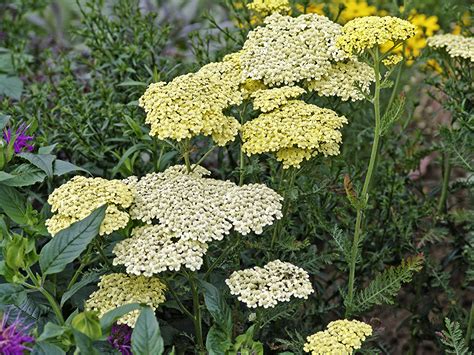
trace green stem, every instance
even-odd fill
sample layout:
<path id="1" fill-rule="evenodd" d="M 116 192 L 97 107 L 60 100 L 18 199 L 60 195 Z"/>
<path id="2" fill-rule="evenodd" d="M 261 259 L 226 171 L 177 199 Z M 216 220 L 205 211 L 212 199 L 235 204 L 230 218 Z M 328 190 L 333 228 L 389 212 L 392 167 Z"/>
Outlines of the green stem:
<path id="1" fill-rule="evenodd" d="M 470 312 L 469 317 L 466 334 L 465 339 L 465 343 L 467 348 L 470 348 L 470 344 L 472 336 L 473 327 L 474 323 L 474 301 L 471 305 L 471 309 Z"/>
<path id="2" fill-rule="evenodd" d="M 235 242 L 233 243 L 224 250 L 219 256 L 211 265 L 206 272 L 203 278 L 207 278 L 212 271 L 221 264 L 223 260 L 227 257 L 230 251 L 234 249 L 240 242 L 240 240 L 239 235 L 235 238 Z"/>
<path id="3" fill-rule="evenodd" d="M 110 261 L 105 254 L 105 253 L 102 248 L 101 244 L 102 240 L 99 241 L 99 239 L 94 239 L 94 243 L 96 247 L 99 254 L 109 269 L 112 268 L 112 265 Z M 99 237 L 100 239 L 100 236 Z"/>
<path id="4" fill-rule="evenodd" d="M 242 149 L 242 145 L 240 150 L 239 169 L 239 186 L 241 186 L 244 184 L 245 172 L 245 155 Z"/>
<path id="5" fill-rule="evenodd" d="M 451 171 L 451 164 L 449 155 L 446 151 L 442 156 L 443 166 L 443 181 L 440 198 L 439 199 L 437 211 L 439 215 L 447 210 L 446 202 L 447 200 Z"/>
<path id="6" fill-rule="evenodd" d="M 207 157 L 207 156 L 217 147 L 213 146 L 205 153 L 191 169 L 191 172 L 195 170 L 195 168 L 201 164 Z"/>
<path id="7" fill-rule="evenodd" d="M 380 61 L 378 49 L 373 52 L 375 76 L 376 78 L 375 89 L 375 93 L 373 102 L 375 119 L 375 126 L 374 137 L 369 164 L 362 191 L 361 195 L 359 197 L 359 203 L 357 207 L 357 214 L 354 235 L 352 243 L 349 270 L 349 275 L 347 301 L 346 316 L 348 316 L 352 310 L 354 293 L 355 272 L 359 247 L 360 239 L 362 232 L 362 222 L 367 205 L 371 183 L 377 159 L 379 143 L 381 132 L 380 95 Z"/>
<path id="8" fill-rule="evenodd" d="M 404 62 L 398 64 L 397 73 L 394 85 L 392 91 L 386 110 L 387 113 L 388 109 L 389 111 L 396 96 L 398 91 L 398 87 L 400 82 L 403 65 Z"/>
<path id="9" fill-rule="evenodd" d="M 193 303 L 193 311 L 194 315 L 193 319 L 196 337 L 196 340 L 198 348 L 198 353 L 205 355 L 206 353 L 203 337 L 202 328 L 201 311 L 200 302 L 199 297 L 200 299 L 199 290 L 193 274 L 189 279 L 191 286 L 192 295 Z"/>
<path id="10" fill-rule="evenodd" d="M 179 296 L 177 294 L 171 286 L 170 283 L 165 280 L 165 281 L 167 288 L 173 296 L 173 297 L 177 303 L 180 310 L 192 320 L 194 321 L 194 317 L 192 313 L 184 306 L 180 300 Z"/>
<path id="11" fill-rule="evenodd" d="M 190 140 L 188 139 L 186 139 L 183 146 L 182 150 L 182 154 L 184 158 L 186 167 L 188 173 L 192 172 L 191 164 L 190 159 Z"/>
<path id="12" fill-rule="evenodd" d="M 60 323 L 62 326 L 65 322 L 62 313 L 61 309 L 56 301 L 52 295 L 45 289 L 41 286 L 36 288 L 38 289 L 37 290 L 47 299 L 51 306 L 57 318 Z"/>

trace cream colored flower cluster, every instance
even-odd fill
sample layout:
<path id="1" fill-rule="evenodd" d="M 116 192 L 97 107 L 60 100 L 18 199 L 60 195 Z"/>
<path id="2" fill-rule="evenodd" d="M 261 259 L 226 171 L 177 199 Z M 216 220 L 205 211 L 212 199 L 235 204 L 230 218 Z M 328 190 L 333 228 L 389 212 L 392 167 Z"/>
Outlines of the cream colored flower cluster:
<path id="1" fill-rule="evenodd" d="M 240 104 L 243 96 L 239 90 L 240 81 L 240 70 L 238 60 L 231 56 L 223 61 L 206 65 L 197 72 L 179 76 L 169 83 L 161 82 L 151 84 L 139 100 L 139 104 L 146 111 L 146 123 L 151 125 L 150 135 L 163 139 L 173 139 L 178 141 L 199 135 L 210 136 L 219 145 L 224 145 L 235 138 L 238 132 L 240 125 L 236 119 L 223 113 L 225 109 L 231 106 Z"/>
<path id="2" fill-rule="evenodd" d="M 327 325 L 327 330 L 318 332 L 312 335 L 307 337 L 307 342 L 304 346 L 304 351 L 309 352 L 314 355 L 318 355 L 339 354 L 343 355 L 348 354 L 353 354 L 354 350 L 361 348 L 363 342 L 368 336 L 372 335 L 372 327 L 366 323 L 355 320 L 350 320 L 344 319 L 331 322 Z"/>
<path id="3" fill-rule="evenodd" d="M 397 64 L 403 60 L 403 56 L 399 54 L 393 54 L 391 55 L 390 55 L 384 59 L 382 61 L 385 66 L 389 67 L 393 66 Z"/>
<path id="4" fill-rule="evenodd" d="M 263 17 L 267 16 L 273 13 L 288 14 L 291 10 L 291 8 L 288 0 L 253 0 L 253 2 L 248 4 L 247 8 L 253 11 L 259 15 Z"/>
<path id="5" fill-rule="evenodd" d="M 232 295 L 237 295 L 239 300 L 243 302 L 250 308 L 262 307 L 267 308 L 275 307 L 278 302 L 287 302 L 293 297 L 307 299 L 310 294 L 314 292 L 307 272 L 301 268 L 287 262 L 283 262 L 278 259 L 267 264 L 263 267 L 257 267 L 233 272 L 226 281 Z"/>
<path id="6" fill-rule="evenodd" d="M 339 116 L 332 110 L 323 108 L 297 100 L 290 100 L 278 108 L 268 113 L 263 113 L 255 119 L 244 124 L 242 128 L 243 151 L 248 155 L 259 154 L 266 152 L 276 152 L 277 159 L 283 162 L 283 167 L 288 168 L 292 166 L 299 167 L 302 161 L 320 153 L 326 156 L 339 154 L 339 145 L 342 140 L 340 129 L 348 120 L 343 116 Z"/>
<path id="7" fill-rule="evenodd" d="M 387 16 L 384 17 L 372 16 L 356 18 L 346 23 L 342 30 L 342 35 L 338 37 L 337 42 L 338 47 L 351 55 L 356 54 L 360 54 L 364 51 L 372 48 L 376 46 L 383 45 L 390 41 L 395 43 L 395 44 L 414 36 L 416 32 L 416 27 L 408 21 L 399 18 Z"/>
<path id="8" fill-rule="evenodd" d="M 77 176 L 72 179 L 58 188 L 49 196 L 48 201 L 54 214 L 51 219 L 46 221 L 46 225 L 50 234 L 55 235 L 61 230 L 68 227 L 73 223 L 86 217 L 96 209 L 105 204 L 108 204 L 106 211 L 105 217 L 100 228 L 100 235 L 109 234 L 114 231 L 125 227 L 129 220 L 129 216 L 127 212 L 120 210 L 123 208 L 127 208 L 132 204 L 133 198 L 132 192 L 128 186 L 119 180 L 108 180 L 100 178 L 89 178 Z"/>
<path id="9" fill-rule="evenodd" d="M 258 109 L 263 112 L 267 112 L 271 111 L 287 102 L 291 98 L 296 98 L 300 96 L 307 91 L 299 87 L 295 86 L 285 86 L 285 87 L 262 90 L 255 91 L 251 96 L 253 99 L 253 104 L 254 108 Z"/>
<path id="10" fill-rule="evenodd" d="M 332 64 L 330 69 L 322 76 L 320 80 L 313 80 L 307 83 L 308 90 L 317 92 L 321 96 L 338 96 L 344 101 L 350 100 L 354 101 L 364 99 L 364 94 L 370 94 L 370 86 L 372 82 L 375 82 L 375 72 L 368 64 L 360 62 L 355 59 L 352 59 L 346 62 L 343 61 Z"/>
<path id="11" fill-rule="evenodd" d="M 331 62 L 342 60 L 347 56 L 335 46 L 336 38 L 341 32 L 341 26 L 320 15 L 314 14 L 301 15 L 297 17 L 285 16 L 275 13 L 265 19 L 266 26 L 260 26 L 249 33 L 240 55 L 243 79 L 263 80 L 264 84 L 270 86 L 291 85 L 303 80 L 318 80 L 331 68 Z"/>
<path id="12" fill-rule="evenodd" d="M 142 303 L 147 305 L 155 310 L 157 306 L 165 301 L 165 296 L 166 286 L 156 277 L 134 276 L 118 273 L 114 273 L 108 275 L 102 276 L 98 285 L 100 289 L 91 294 L 85 305 L 86 310 L 95 311 L 102 317 L 105 313 L 125 304 L 136 303 Z M 117 322 L 119 324 L 126 324 L 133 328 L 139 315 L 139 310 L 135 310 L 120 318 Z"/>
<path id="13" fill-rule="evenodd" d="M 465 37 L 461 35 L 446 34 L 431 36 L 427 41 L 429 46 L 436 49 L 443 48 L 446 50 L 450 57 L 458 58 L 458 57 L 470 60 L 472 62 L 474 62 L 474 37 Z"/>
<path id="14" fill-rule="evenodd" d="M 180 239 L 175 233 L 171 232 L 162 225 L 149 225 L 136 228 L 132 231 L 131 237 L 120 242 L 115 246 L 113 251 L 116 256 L 113 261 L 113 265 L 124 265 L 128 274 L 151 276 L 166 270 L 177 271 L 183 266 L 191 270 L 199 270 L 203 262 L 203 255 L 207 252 L 208 244 L 190 239 Z"/>
<path id="15" fill-rule="evenodd" d="M 204 243 L 214 240 L 220 240 L 233 228 L 238 232 L 245 235 L 252 231 L 257 234 L 261 233 L 264 226 L 272 224 L 275 219 L 281 218 L 281 196 L 265 185 L 251 184 L 240 187 L 229 181 L 223 181 L 203 177 L 208 173 L 204 168 L 196 169 L 190 174 L 183 172 L 183 167 L 172 167 L 161 173 L 153 173 L 145 176 L 133 185 L 135 200 L 129 212 L 132 218 L 151 224 L 155 221 L 163 225 L 181 239 L 198 241 Z"/>

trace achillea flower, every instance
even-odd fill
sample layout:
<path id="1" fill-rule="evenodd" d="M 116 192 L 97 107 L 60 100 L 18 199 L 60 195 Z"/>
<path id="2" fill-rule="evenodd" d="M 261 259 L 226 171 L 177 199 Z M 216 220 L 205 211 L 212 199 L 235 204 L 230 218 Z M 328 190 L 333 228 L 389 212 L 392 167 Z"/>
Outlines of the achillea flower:
<path id="1" fill-rule="evenodd" d="M 265 19 L 266 26 L 259 27 L 249 33 L 240 55 L 242 74 L 244 79 L 262 80 L 266 86 L 292 85 L 303 80 L 319 80 L 327 71 L 330 67 L 332 62 L 344 59 L 347 55 L 335 46 L 335 39 L 341 32 L 341 26 L 331 21 L 326 17 L 315 14 L 301 15 L 295 18 L 278 14 L 273 14 Z"/>
<path id="2" fill-rule="evenodd" d="M 136 276 L 118 273 L 114 273 L 108 275 L 102 276 L 98 285 L 100 289 L 91 294 L 85 305 L 86 310 L 98 312 L 100 318 L 109 311 L 126 304 L 135 303 L 143 303 L 149 306 L 154 310 L 165 301 L 165 295 L 166 287 L 159 278 L 155 277 Z M 116 324 L 126 324 L 133 328 L 138 318 L 140 311 L 136 309 L 120 318 Z"/>
<path id="3" fill-rule="evenodd" d="M 258 234 L 262 233 L 264 226 L 272 224 L 275 219 L 281 218 L 281 203 L 282 197 L 272 190 L 264 185 L 254 184 L 245 185 L 240 187 L 229 181 L 223 181 L 203 177 L 210 173 L 205 169 L 197 166 L 193 172 L 188 174 L 182 166 L 174 166 L 161 173 L 152 173 L 131 184 L 135 194 L 135 200 L 130 209 L 131 218 L 151 224 L 156 220 L 171 232 L 181 239 L 198 241 L 204 243 L 214 240 L 220 240 L 233 229 L 238 232 L 245 235 L 251 232 Z"/>
<path id="4" fill-rule="evenodd" d="M 314 292 L 307 272 L 301 268 L 287 262 L 283 262 L 278 259 L 267 264 L 263 267 L 257 267 L 233 272 L 226 281 L 232 295 L 237 295 L 239 300 L 245 303 L 248 307 L 253 308 L 259 307 L 270 308 L 275 307 L 278 302 L 287 302 L 293 297 L 307 299 L 310 294 Z"/>
<path id="5" fill-rule="evenodd" d="M 178 234 L 171 232 L 162 225 L 148 225 L 133 229 L 131 237 L 120 242 L 115 246 L 113 251 L 116 256 L 113 261 L 113 265 L 124 265 L 128 274 L 151 276 L 166 270 L 175 271 L 180 270 L 183 266 L 193 271 L 199 270 L 203 262 L 203 255 L 207 252 L 208 244 L 189 239 L 180 239 Z"/>
<path id="6" fill-rule="evenodd" d="M 119 351 L 123 355 L 133 355 L 131 348 L 131 338 L 133 329 L 125 324 L 113 324 L 111 331 L 111 335 L 107 339 L 108 343 L 115 349 Z"/>
<path id="7" fill-rule="evenodd" d="M 26 333 L 29 327 L 24 325 L 18 318 L 8 325 L 8 315 L 4 313 L 2 319 L 0 323 L 0 350 L 2 354 L 15 355 L 21 355 L 25 353 L 25 351 L 29 351 L 33 350 L 27 345 L 32 343 L 36 340 Z"/>
<path id="8" fill-rule="evenodd" d="M 353 354 L 354 350 L 360 349 L 364 340 L 369 336 L 372 335 L 372 327 L 365 323 L 355 320 L 350 320 L 344 319 L 331 322 L 327 325 L 327 330 L 318 332 L 312 335 L 307 337 L 307 342 L 304 346 L 304 351 L 309 352 L 313 355 L 342 354 Z"/>
<path id="9" fill-rule="evenodd" d="M 474 62 L 474 37 L 465 37 L 461 35 L 447 34 L 441 35 L 436 35 L 428 39 L 428 46 L 435 49 L 443 49 L 447 52 L 450 57 L 455 58 L 462 58 Z"/>
<path id="10" fill-rule="evenodd" d="M 258 109 L 263 112 L 269 112 L 275 109 L 288 102 L 288 99 L 292 98 L 296 98 L 300 96 L 307 91 L 299 87 L 291 87 L 287 86 L 285 87 L 277 88 L 265 90 L 259 90 L 253 93 L 251 96 L 253 99 L 253 104 L 254 108 Z"/>
<path id="11" fill-rule="evenodd" d="M 357 59 L 353 58 L 346 62 L 339 62 L 332 64 L 330 69 L 322 76 L 320 80 L 314 80 L 310 81 L 306 84 L 309 91 L 315 91 L 321 96 L 338 96 L 344 101 L 350 100 L 355 101 L 365 99 L 364 94 L 369 94 L 371 82 L 375 82 L 375 72 L 368 64 L 357 61 Z"/>
<path id="12" fill-rule="evenodd" d="M 11 129 L 6 129 L 3 133 L 3 137 L 8 145 L 13 139 L 13 147 L 16 154 L 20 153 L 25 150 L 30 151 L 34 149 L 33 145 L 30 145 L 28 142 L 33 140 L 35 138 L 32 136 L 28 136 L 26 133 L 29 127 L 25 124 L 21 124 L 13 135 Z"/>
<path id="13" fill-rule="evenodd" d="M 376 46 L 384 45 L 386 42 L 391 41 L 396 44 L 414 36 L 416 31 L 416 27 L 408 21 L 393 17 L 387 16 L 383 17 L 373 16 L 354 18 L 345 25 L 342 30 L 342 34 L 337 39 L 337 46 L 350 55 L 359 54 Z"/>
<path id="14" fill-rule="evenodd" d="M 385 66 L 389 67 L 393 66 L 397 64 L 404 59 L 403 58 L 400 54 L 393 54 L 391 55 L 390 55 L 384 59 L 382 61 Z"/>
<path id="15" fill-rule="evenodd" d="M 248 9 L 253 11 L 263 18 L 273 13 L 288 14 L 291 10 L 291 8 L 288 0 L 253 0 L 253 2 L 249 3 L 247 6 Z"/>
<path id="16" fill-rule="evenodd" d="M 105 217 L 100 228 L 100 235 L 109 234 L 126 226 L 129 220 L 129 216 L 127 212 L 121 210 L 121 208 L 127 208 L 132 204 L 133 198 L 132 192 L 128 186 L 119 180 L 108 180 L 100 178 L 89 178 L 77 176 L 72 179 L 58 188 L 49 196 L 48 201 L 54 214 L 50 219 L 46 221 L 46 225 L 50 234 L 55 235 L 61 230 L 86 217 L 96 209 L 105 204 L 108 204 Z"/>
<path id="17" fill-rule="evenodd" d="M 339 130 L 348 120 L 343 116 L 338 116 L 334 111 L 313 105 L 297 100 L 290 100 L 279 108 L 267 113 L 263 113 L 255 119 L 245 123 L 242 128 L 243 150 L 247 155 L 259 154 L 267 152 L 275 152 L 278 160 L 283 162 L 283 169 L 292 166 L 299 167 L 302 161 L 320 153 L 326 156 L 339 154 L 339 145 L 343 139 Z"/>
<path id="18" fill-rule="evenodd" d="M 139 100 L 139 104 L 146 111 L 146 123 L 151 125 L 150 135 L 163 139 L 173 139 L 179 141 L 200 135 L 211 136 L 218 145 L 222 146 L 234 139 L 238 132 L 240 125 L 236 119 L 223 113 L 224 110 L 231 106 L 240 104 L 242 100 L 242 95 L 239 89 L 241 81 L 241 74 L 238 59 L 231 56 L 220 62 L 207 64 L 197 72 L 180 76 L 168 83 L 162 82 L 151 84 Z"/>

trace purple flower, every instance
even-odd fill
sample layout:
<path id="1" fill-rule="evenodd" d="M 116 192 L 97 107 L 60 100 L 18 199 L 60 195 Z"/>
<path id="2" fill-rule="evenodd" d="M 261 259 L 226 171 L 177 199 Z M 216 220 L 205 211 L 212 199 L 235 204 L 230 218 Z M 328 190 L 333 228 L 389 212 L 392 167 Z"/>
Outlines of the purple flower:
<path id="1" fill-rule="evenodd" d="M 34 338 L 30 336 L 26 333 L 29 327 L 24 325 L 19 319 L 18 317 L 10 324 L 8 324 L 8 315 L 4 313 L 2 320 L 0 324 L 0 348 L 1 354 L 10 355 L 23 355 L 25 350 L 31 351 L 32 349 L 25 345 L 27 343 L 34 343 Z"/>
<path id="2" fill-rule="evenodd" d="M 26 150 L 31 151 L 33 150 L 33 146 L 27 143 L 35 137 L 26 135 L 26 131 L 30 127 L 25 124 L 21 124 L 19 128 L 17 129 L 15 133 L 12 138 L 12 133 L 10 129 L 4 130 L 3 136 L 8 145 L 13 139 L 14 152 L 17 154 L 21 152 L 22 150 L 26 148 Z"/>
<path id="3" fill-rule="evenodd" d="M 121 354 L 126 355 L 132 355 L 131 348 L 131 344 L 132 328 L 125 324 L 115 324 L 111 330 L 111 335 L 107 339 L 109 343 L 113 348 L 118 350 Z"/>

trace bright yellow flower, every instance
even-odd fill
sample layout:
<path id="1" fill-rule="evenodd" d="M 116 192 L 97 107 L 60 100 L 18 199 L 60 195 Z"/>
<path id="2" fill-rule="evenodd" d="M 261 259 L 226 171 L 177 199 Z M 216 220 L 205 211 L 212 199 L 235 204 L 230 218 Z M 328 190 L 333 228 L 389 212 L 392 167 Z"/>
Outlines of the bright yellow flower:
<path id="1" fill-rule="evenodd" d="M 288 0 L 253 0 L 253 2 L 248 4 L 247 8 L 253 11 L 261 17 L 265 17 L 270 15 L 274 13 L 287 14 L 291 11 L 291 8 Z"/>
<path id="2" fill-rule="evenodd" d="M 297 4 L 296 7 L 297 10 L 302 13 L 307 14 L 313 13 L 321 15 L 325 15 L 324 10 L 324 3 L 314 3 L 310 2 L 305 9 L 305 6 L 301 4 Z"/>
<path id="3" fill-rule="evenodd" d="M 375 6 L 369 5 L 366 1 L 362 0 L 335 0 L 330 8 L 330 9 L 334 17 L 338 15 L 341 4 L 344 7 L 339 16 L 337 21 L 343 24 L 355 18 L 359 17 L 372 16 L 377 14 L 377 9 Z"/>

